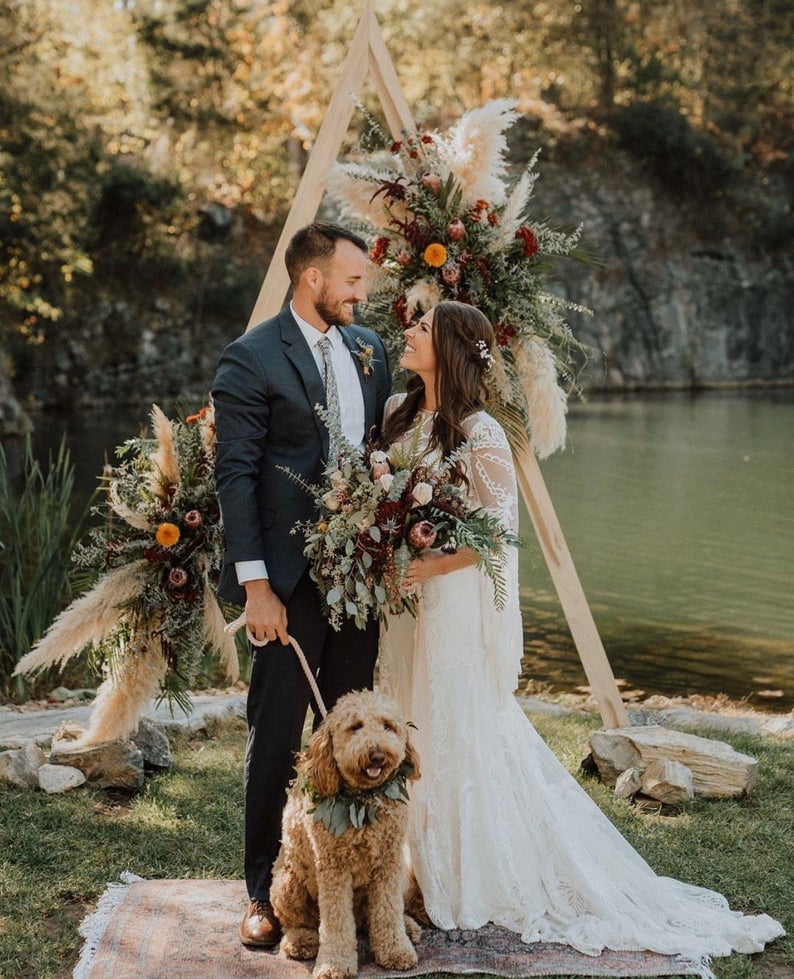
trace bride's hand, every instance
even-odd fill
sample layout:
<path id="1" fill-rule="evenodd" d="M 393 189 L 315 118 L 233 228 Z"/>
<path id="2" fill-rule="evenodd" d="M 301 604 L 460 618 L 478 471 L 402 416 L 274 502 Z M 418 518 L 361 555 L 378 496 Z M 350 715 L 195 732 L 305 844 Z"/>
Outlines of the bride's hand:
<path id="1" fill-rule="evenodd" d="M 446 554 L 439 551 L 427 551 L 409 563 L 402 585 L 403 589 L 409 593 L 415 592 L 419 587 L 432 577 L 445 574 L 477 563 L 476 553 L 467 548 L 462 548 L 452 554 Z"/>

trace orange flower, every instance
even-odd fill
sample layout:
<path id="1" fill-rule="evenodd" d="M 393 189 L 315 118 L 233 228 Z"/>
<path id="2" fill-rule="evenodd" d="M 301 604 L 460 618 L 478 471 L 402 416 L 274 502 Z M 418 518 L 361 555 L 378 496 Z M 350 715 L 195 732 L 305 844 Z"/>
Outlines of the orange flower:
<path id="1" fill-rule="evenodd" d="M 437 242 L 433 242 L 424 250 L 423 257 L 425 263 L 434 268 L 439 268 L 444 265 L 447 259 L 447 249 L 441 244 Z"/>
<path id="2" fill-rule="evenodd" d="M 180 537 L 180 532 L 178 527 L 174 524 L 168 522 L 164 522 L 158 525 L 156 533 L 156 540 L 158 544 L 164 547 L 170 547 L 176 544 Z"/>
<path id="3" fill-rule="evenodd" d="M 200 411 L 195 414 L 190 415 L 185 418 L 186 423 L 191 424 L 196 422 L 202 419 L 208 415 L 210 411 L 210 406 L 206 406 L 198 410 Z"/>

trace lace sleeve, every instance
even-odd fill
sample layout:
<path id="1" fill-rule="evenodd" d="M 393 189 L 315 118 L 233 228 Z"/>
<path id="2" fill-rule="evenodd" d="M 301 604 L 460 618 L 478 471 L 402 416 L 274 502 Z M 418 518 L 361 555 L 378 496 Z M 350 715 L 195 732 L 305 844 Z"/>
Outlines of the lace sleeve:
<path id="1" fill-rule="evenodd" d="M 505 528 L 517 534 L 519 529 L 517 486 L 511 450 L 504 431 L 497 421 L 483 411 L 463 424 L 467 430 L 470 453 L 470 471 L 471 487 L 480 505 L 499 518 Z"/>

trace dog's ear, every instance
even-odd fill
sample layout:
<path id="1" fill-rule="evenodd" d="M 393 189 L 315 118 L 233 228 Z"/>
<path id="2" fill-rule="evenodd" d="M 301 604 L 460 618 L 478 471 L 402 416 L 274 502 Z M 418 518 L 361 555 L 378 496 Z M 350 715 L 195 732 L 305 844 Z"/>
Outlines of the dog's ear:
<path id="1" fill-rule="evenodd" d="M 299 766 L 302 774 L 306 777 L 316 793 L 321 796 L 331 796 L 337 793 L 341 787 L 341 779 L 339 770 L 334 759 L 332 738 L 330 730 L 326 725 L 322 725 L 314 734 L 311 739 L 307 750 L 303 756 Z"/>
<path id="2" fill-rule="evenodd" d="M 419 760 L 419 756 L 409 737 L 406 743 L 406 759 L 413 767 L 413 773 L 409 776 L 409 780 L 413 781 L 418 780 L 421 776 Z"/>

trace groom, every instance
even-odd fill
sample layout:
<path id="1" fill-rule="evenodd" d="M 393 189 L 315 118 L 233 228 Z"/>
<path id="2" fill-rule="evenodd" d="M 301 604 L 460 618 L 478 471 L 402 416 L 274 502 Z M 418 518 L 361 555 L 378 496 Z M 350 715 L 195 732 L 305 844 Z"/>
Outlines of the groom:
<path id="1" fill-rule="evenodd" d="M 340 226 L 317 222 L 295 233 L 284 256 L 293 291 L 292 303 L 230 344 L 222 354 L 213 388 L 217 443 L 216 476 L 225 540 L 224 566 L 218 591 L 223 599 L 245 606 L 248 631 L 268 645 L 251 647 L 252 665 L 247 708 L 249 731 L 245 762 L 245 875 L 250 900 L 239 929 L 243 944 L 270 947 L 280 940 L 280 928 L 269 901 L 273 863 L 279 850 L 281 813 L 310 698 L 309 686 L 287 636 L 292 635 L 302 647 L 328 710 L 341 695 L 354 689 L 371 688 L 378 643 L 378 625 L 371 621 L 363 632 L 347 620 L 338 634 L 330 628 L 304 556 L 302 535 L 290 533 L 296 521 L 314 518 L 312 497 L 279 467 L 285 467 L 311 484 L 320 480 L 329 451 L 329 433 L 313 407 L 319 403 L 338 415 L 344 435 L 353 445 L 362 445 L 372 427 L 380 422 L 392 381 L 386 351 L 377 333 L 352 325 L 354 305 L 366 299 L 365 279 L 369 260 L 365 241 Z"/>

